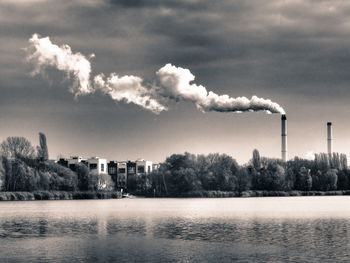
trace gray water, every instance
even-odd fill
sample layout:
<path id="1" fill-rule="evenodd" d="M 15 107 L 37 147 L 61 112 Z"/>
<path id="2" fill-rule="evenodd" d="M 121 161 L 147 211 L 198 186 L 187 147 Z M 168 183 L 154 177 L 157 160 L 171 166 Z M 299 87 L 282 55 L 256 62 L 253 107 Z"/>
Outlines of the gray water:
<path id="1" fill-rule="evenodd" d="M 292 197 L 205 199 L 151 199 L 89 200 L 0 202 L 0 262 L 350 262 L 350 197 L 344 196 L 332 197 Z"/>

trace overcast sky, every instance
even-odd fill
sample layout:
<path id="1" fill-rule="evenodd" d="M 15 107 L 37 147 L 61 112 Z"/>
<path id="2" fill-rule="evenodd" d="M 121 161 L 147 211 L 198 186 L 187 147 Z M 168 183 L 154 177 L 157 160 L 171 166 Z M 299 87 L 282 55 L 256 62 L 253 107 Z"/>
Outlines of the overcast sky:
<path id="1" fill-rule="evenodd" d="M 258 149 L 263 156 L 280 158 L 281 144 L 280 115 L 262 113 L 226 113 L 198 111 L 193 103 L 182 101 L 169 105 L 169 110 L 157 115 L 136 105 L 113 101 L 110 97 L 97 93 L 75 99 L 67 87 L 73 85 L 62 72 L 52 69 L 45 75 L 31 76 L 32 66 L 26 62 L 26 53 L 24 49 L 28 46 L 28 40 L 35 32 L 43 37 L 49 36 L 51 41 L 58 45 L 68 44 L 74 52 L 80 52 L 87 57 L 92 53 L 96 55 L 91 60 L 92 74 L 116 72 L 121 75 L 137 75 L 148 81 L 153 79 L 157 70 L 168 63 L 191 70 L 196 77 L 195 82 L 218 94 L 227 94 L 232 97 L 256 95 L 279 103 L 287 112 L 289 157 L 299 156 L 304 157 L 309 152 L 326 152 L 326 121 L 332 121 L 334 126 L 334 150 L 348 154 L 350 147 L 350 101 L 350 2 L 333 0 L 327 1 L 278 0 L 274 1 L 190 0 L 115 0 L 111 1 L 83 0 L 76 1 L 16 0 L 0 0 L 0 141 L 9 136 L 24 136 L 34 144 L 38 144 L 38 131 L 44 132 L 47 136 L 50 158 L 56 159 L 59 154 L 67 157 L 71 155 L 98 156 L 116 160 L 143 158 L 155 161 L 162 161 L 172 153 L 208 153 L 212 152 L 227 153 L 243 164 L 250 159 L 254 148 Z"/>

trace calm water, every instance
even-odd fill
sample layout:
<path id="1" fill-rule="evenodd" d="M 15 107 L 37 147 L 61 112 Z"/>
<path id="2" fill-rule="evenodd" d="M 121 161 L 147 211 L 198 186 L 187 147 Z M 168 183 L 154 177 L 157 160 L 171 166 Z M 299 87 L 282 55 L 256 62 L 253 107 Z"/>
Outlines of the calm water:
<path id="1" fill-rule="evenodd" d="M 238 198 L 218 199 L 142 199 L 50 201 L 14 202 L 0 202 L 0 262 L 233 262 L 350 262 L 350 197 L 342 196 L 329 197 Z"/>

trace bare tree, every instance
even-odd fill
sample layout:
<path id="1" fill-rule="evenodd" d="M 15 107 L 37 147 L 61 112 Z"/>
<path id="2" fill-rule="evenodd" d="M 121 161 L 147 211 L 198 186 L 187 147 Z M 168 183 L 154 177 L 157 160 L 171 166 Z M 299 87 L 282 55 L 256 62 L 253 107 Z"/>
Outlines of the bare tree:
<path id="1" fill-rule="evenodd" d="M 20 155 L 22 156 L 29 157 L 33 157 L 35 152 L 35 149 L 27 139 L 23 137 L 9 137 L 3 141 L 0 146 L 1 152 L 1 154 L 7 157 L 8 158 L 15 158 Z"/>

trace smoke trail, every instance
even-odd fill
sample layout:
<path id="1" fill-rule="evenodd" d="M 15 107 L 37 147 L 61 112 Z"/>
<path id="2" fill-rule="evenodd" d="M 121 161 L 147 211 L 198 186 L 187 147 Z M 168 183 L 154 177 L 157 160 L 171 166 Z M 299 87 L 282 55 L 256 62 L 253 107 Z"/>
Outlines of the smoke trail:
<path id="1" fill-rule="evenodd" d="M 80 53 L 72 53 L 71 48 L 67 45 L 57 46 L 50 41 L 49 37 L 39 38 L 39 34 L 33 34 L 32 38 L 29 39 L 30 46 L 27 50 L 27 60 L 35 66 L 32 74 L 35 75 L 45 71 L 46 67 L 55 67 L 59 70 L 66 72 L 68 77 L 73 76 L 74 80 L 74 84 L 71 89 L 71 92 L 77 95 L 92 93 L 92 89 L 90 86 L 90 78 L 91 66 L 89 61 Z M 93 53 L 90 57 L 94 57 Z"/>
<path id="2" fill-rule="evenodd" d="M 204 86 L 193 84 L 190 83 L 196 78 L 188 69 L 174 66 L 170 64 L 167 64 L 156 73 L 159 78 L 160 83 L 159 94 L 170 99 L 191 101 L 202 111 L 234 112 L 259 111 L 265 111 L 268 113 L 276 113 L 285 114 L 285 112 L 281 106 L 274 102 L 268 99 L 259 98 L 254 96 L 250 99 L 243 97 L 232 98 L 227 95 L 218 95 L 210 90 L 209 93 Z"/>
<path id="3" fill-rule="evenodd" d="M 96 75 L 94 79 L 95 89 L 100 89 L 104 93 L 109 95 L 113 100 L 118 101 L 124 101 L 127 103 L 133 103 L 153 112 L 154 113 L 158 114 L 162 111 L 167 110 L 167 107 L 162 105 L 155 99 L 151 97 L 152 93 L 150 89 L 148 89 L 142 85 L 143 80 L 136 76 L 124 76 L 120 77 L 113 72 L 105 81 L 103 74 Z"/>
<path id="4" fill-rule="evenodd" d="M 27 49 L 27 60 L 34 65 L 33 75 L 44 72 L 47 67 L 53 67 L 65 72 L 75 80 L 71 91 L 75 96 L 93 93 L 98 89 L 116 101 L 121 101 L 135 104 L 156 114 L 168 110 L 169 101 L 190 101 L 194 103 L 198 109 L 204 112 L 210 111 L 229 112 L 264 111 L 268 113 L 276 113 L 285 114 L 283 108 L 276 103 L 268 99 L 259 98 L 255 95 L 250 99 L 243 97 L 233 98 L 227 95 L 219 95 L 211 91 L 208 92 L 204 86 L 192 83 L 196 77 L 187 69 L 167 64 L 156 72 L 157 80 L 157 85 L 151 84 L 145 85 L 142 78 L 130 75 L 123 76 L 119 76 L 115 73 L 110 74 L 107 78 L 102 74 L 96 75 L 91 86 L 90 79 L 91 65 L 88 59 L 80 53 L 72 53 L 71 48 L 67 45 L 57 46 L 50 41 L 49 37 L 39 38 L 38 34 L 34 34 L 29 40 L 30 45 Z"/>

